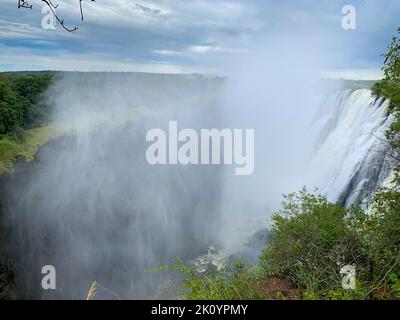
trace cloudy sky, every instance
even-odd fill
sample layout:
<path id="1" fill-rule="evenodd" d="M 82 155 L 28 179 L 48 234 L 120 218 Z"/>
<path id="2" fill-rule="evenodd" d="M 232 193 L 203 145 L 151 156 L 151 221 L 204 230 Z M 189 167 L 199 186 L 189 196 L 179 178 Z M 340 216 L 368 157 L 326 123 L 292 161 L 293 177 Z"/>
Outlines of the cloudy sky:
<path id="1" fill-rule="evenodd" d="M 324 46 L 329 57 L 329 63 L 326 70 L 331 75 L 349 78 L 376 78 L 379 74 L 383 53 L 400 23 L 400 0 L 252 0 L 111 0 L 83 1 L 85 21 L 80 21 L 78 0 L 52 0 L 58 4 L 57 13 L 69 27 L 78 26 L 78 30 L 70 34 L 59 26 L 54 30 L 42 29 L 42 21 L 46 14 L 41 12 L 43 6 L 40 0 L 30 0 L 33 9 L 17 9 L 17 0 L 0 0 L 0 70 L 69 70 L 92 71 L 133 71 L 183 73 L 220 73 L 223 62 L 234 57 L 239 58 L 255 48 L 255 44 L 270 43 L 278 37 L 288 41 L 295 39 L 311 39 Z M 344 30 L 341 25 L 343 6 L 349 4 L 356 8 L 356 30 Z"/>

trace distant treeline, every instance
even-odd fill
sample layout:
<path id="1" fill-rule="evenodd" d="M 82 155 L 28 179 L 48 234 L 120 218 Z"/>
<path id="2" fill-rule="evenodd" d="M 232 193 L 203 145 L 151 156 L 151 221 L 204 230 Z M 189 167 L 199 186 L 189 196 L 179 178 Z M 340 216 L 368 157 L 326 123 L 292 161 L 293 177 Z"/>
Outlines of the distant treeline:
<path id="1" fill-rule="evenodd" d="M 55 73 L 47 72 L 34 72 L 32 73 L 18 72 L 16 73 L 0 73 L 0 137 L 6 135 L 13 138 L 18 138 L 22 136 L 23 130 L 29 129 L 40 126 L 48 122 L 48 117 L 50 113 L 50 106 L 43 98 L 43 94 L 51 83 Z"/>

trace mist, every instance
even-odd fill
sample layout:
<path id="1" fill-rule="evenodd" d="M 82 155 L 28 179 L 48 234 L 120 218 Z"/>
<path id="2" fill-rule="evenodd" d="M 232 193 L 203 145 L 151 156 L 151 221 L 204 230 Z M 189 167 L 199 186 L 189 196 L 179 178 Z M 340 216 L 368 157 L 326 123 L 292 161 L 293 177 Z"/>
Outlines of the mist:
<path id="1" fill-rule="evenodd" d="M 137 74 L 98 74 L 66 73 L 61 75 L 47 93 L 47 97 L 54 106 L 53 120 L 68 133 L 52 141 L 40 149 L 33 163 L 17 162 L 13 176 L 8 178 L 4 192 L 5 211 L 9 213 L 7 223 L 11 228 L 7 253 L 17 261 L 17 287 L 26 298 L 84 298 L 94 280 L 125 298 L 156 298 L 163 282 L 170 274 L 144 272 L 164 265 L 172 265 L 177 257 L 185 261 L 193 259 L 215 243 L 220 216 L 221 169 L 216 166 L 151 166 L 146 162 L 145 153 L 147 145 L 145 139 L 147 129 L 168 127 L 168 120 L 175 119 L 184 126 L 192 128 L 218 125 L 220 112 L 217 108 L 219 86 L 223 84 L 222 79 L 209 79 L 197 76 L 172 76 Z M 57 271 L 57 290 L 46 292 L 39 289 L 42 265 L 54 265 Z"/>
<path id="2" fill-rule="evenodd" d="M 373 101 L 368 90 L 335 95 L 317 90 L 322 71 L 329 66 L 329 55 L 323 41 L 315 37 L 295 37 L 283 32 L 280 37 L 254 40 L 248 50 L 225 61 L 220 68 L 225 77 L 128 73 L 59 73 L 44 97 L 54 107 L 51 122 L 58 124 L 59 136 L 40 148 L 33 162 L 17 161 L 13 173 L 5 177 L 1 195 L 4 208 L 7 246 L 1 250 L 16 262 L 16 286 L 23 298 L 85 298 L 93 280 L 116 292 L 123 298 L 175 298 L 178 292 L 167 287 L 168 280 L 178 277 L 172 272 L 145 272 L 145 270 L 173 264 L 175 257 L 189 263 L 214 247 L 225 257 L 240 256 L 251 264 L 266 244 L 270 217 L 280 206 L 283 194 L 297 191 L 304 185 L 310 188 L 318 187 L 334 201 L 350 204 L 382 182 L 390 170 L 388 166 L 376 168 L 375 164 L 381 162 L 371 150 L 376 141 L 372 141 L 359 156 L 347 156 L 354 147 L 352 141 L 372 130 L 383 132 L 388 123 L 384 101 Z M 177 121 L 179 128 L 204 129 L 255 129 L 254 172 L 248 176 L 234 175 L 235 165 L 150 165 L 146 160 L 146 134 L 150 129 L 159 128 L 168 131 L 169 121 Z M 57 271 L 57 291 L 44 291 L 40 289 L 41 269 L 45 265 L 54 265 Z M 349 126 L 356 128 L 347 137 L 346 146 L 335 162 L 326 167 L 331 153 Z M 352 105 L 362 109 L 362 121 L 354 121 Z M 356 197 L 348 197 L 355 187 L 363 189 Z M 105 291 L 98 298 L 112 298 Z M 366 179 L 372 175 L 371 183 L 365 184 Z"/>
<path id="3" fill-rule="evenodd" d="M 251 46 L 246 53 L 227 62 L 224 68 L 228 78 L 223 102 L 224 120 L 230 127 L 255 128 L 255 164 L 254 173 L 247 177 L 234 177 L 229 173 L 224 176 L 222 198 L 223 227 L 220 236 L 228 253 L 246 250 L 245 246 L 256 230 L 268 228 L 271 215 L 279 209 L 283 194 L 297 191 L 307 183 L 306 171 L 313 155 L 313 134 L 310 128 L 319 104 L 319 96 L 317 92 L 317 85 L 321 78 L 321 71 L 329 64 L 328 55 L 325 51 L 323 41 L 309 34 L 295 37 L 292 32 L 283 32 L 278 36 L 261 36 L 253 41 L 256 45 Z M 257 256 L 260 251 L 254 250 L 253 255 Z M 316 171 L 323 169 L 315 167 Z"/>

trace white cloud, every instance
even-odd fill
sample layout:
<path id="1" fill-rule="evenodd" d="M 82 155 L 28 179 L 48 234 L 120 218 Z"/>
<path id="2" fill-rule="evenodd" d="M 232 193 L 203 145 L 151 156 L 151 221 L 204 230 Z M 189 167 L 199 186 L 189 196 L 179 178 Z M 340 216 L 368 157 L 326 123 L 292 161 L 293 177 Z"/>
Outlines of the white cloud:
<path id="1" fill-rule="evenodd" d="M 159 55 L 164 56 L 181 56 L 186 54 L 183 52 L 172 50 L 153 50 L 152 52 Z"/>
<path id="2" fill-rule="evenodd" d="M 329 58 L 334 64 L 326 66 L 361 67 L 375 66 L 382 63 L 380 55 L 385 51 L 388 42 L 395 31 L 396 18 L 400 10 L 400 3 L 392 1 L 385 7 L 371 3 L 365 3 L 358 9 L 359 21 L 368 21 L 368 25 L 360 26 L 355 33 L 345 33 L 340 27 L 341 8 L 330 2 L 310 4 L 308 0 L 288 1 L 240 0 L 103 0 L 95 2 L 83 1 L 84 21 L 80 21 L 79 4 L 78 0 L 59 0 L 57 12 L 69 27 L 77 26 L 79 30 L 73 33 L 68 33 L 59 26 L 55 32 L 40 29 L 42 0 L 29 0 L 35 6 L 30 10 L 16 8 L 16 0 L 0 0 L 0 40 L 4 45 L 3 49 L 10 53 L 13 47 L 30 48 L 32 56 L 39 57 L 43 52 L 50 59 L 58 59 L 61 54 L 69 57 L 84 54 L 100 61 L 114 61 L 115 68 L 120 68 L 122 61 L 133 61 L 128 67 L 145 65 L 149 66 L 166 65 L 173 70 L 177 66 L 206 66 L 221 65 L 221 61 L 226 61 L 233 55 L 246 52 L 246 48 L 253 48 L 255 43 L 263 41 L 266 47 L 271 37 L 281 37 L 286 33 L 294 36 L 306 34 L 313 37 L 327 39 Z M 47 68 L 47 61 L 38 59 L 35 65 L 41 61 L 41 69 Z M 349 77 L 358 76 L 349 69 L 344 76 Z M 371 17 L 386 14 L 388 19 L 375 19 Z M 28 64 L 22 63 L 14 68 L 20 69 Z M 11 65 L 10 61 L 2 60 L 3 64 Z M 12 54 L 21 55 L 19 49 Z M 370 77 L 371 73 L 360 76 Z"/>
<path id="3" fill-rule="evenodd" d="M 29 49 L 19 48 L 6 49 L 4 46 L 0 45 L 0 61 L 6 64 L 0 63 L 0 71 L 38 70 L 52 70 L 75 71 L 101 71 L 132 72 L 143 72 L 158 73 L 183 74 L 197 73 L 214 74 L 216 70 L 209 68 L 201 68 L 193 66 L 187 66 L 165 62 L 151 63 L 137 63 L 130 61 L 123 61 L 105 57 L 94 56 L 91 54 L 69 54 L 60 52 L 56 55 L 48 56 L 44 54 L 41 55 L 36 52 Z"/>
<path id="4" fill-rule="evenodd" d="M 0 19 L 0 38 L 7 39 L 23 38 L 26 39 L 26 38 L 30 39 L 35 38 L 40 34 L 42 34 L 44 30 L 30 25 L 26 23 L 18 23 L 4 19 Z"/>
<path id="5" fill-rule="evenodd" d="M 188 47 L 188 51 L 195 53 L 202 54 L 210 53 L 211 52 L 230 53 L 244 53 L 248 51 L 244 49 L 222 48 L 224 47 L 215 46 L 211 46 L 197 45 L 195 46 L 190 46 Z"/>
<path id="6" fill-rule="evenodd" d="M 381 69 L 377 68 L 355 68 L 353 69 L 343 69 L 327 70 L 323 72 L 323 76 L 327 78 L 337 79 L 358 80 L 378 80 L 383 77 L 383 73 Z"/>

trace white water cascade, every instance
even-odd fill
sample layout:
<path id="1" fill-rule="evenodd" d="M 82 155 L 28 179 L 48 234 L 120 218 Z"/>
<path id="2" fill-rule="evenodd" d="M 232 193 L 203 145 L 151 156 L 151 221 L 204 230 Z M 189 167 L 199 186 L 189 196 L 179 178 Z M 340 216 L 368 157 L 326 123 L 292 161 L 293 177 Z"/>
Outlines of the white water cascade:
<path id="1" fill-rule="evenodd" d="M 308 95 L 301 96 L 302 91 L 297 91 L 288 97 L 273 93 L 266 96 L 257 111 L 257 119 L 251 118 L 252 123 L 256 123 L 256 154 L 254 175 L 244 180 L 228 177 L 223 190 L 222 214 L 224 223 L 221 231 L 223 247 L 228 253 L 245 252 L 256 253 L 265 246 L 264 239 L 259 240 L 258 235 L 266 235 L 261 231 L 269 228 L 270 216 L 281 208 L 282 195 L 299 191 L 304 185 L 310 193 L 316 189 L 318 194 L 326 195 L 329 201 L 348 206 L 352 204 L 365 206 L 377 189 L 384 184 L 390 175 L 392 167 L 386 148 L 384 134 L 393 119 L 388 112 L 389 101 L 382 99 L 376 99 L 372 94 L 371 90 L 366 88 L 357 89 L 353 87 L 367 86 L 362 83 L 345 83 L 339 82 L 332 83 L 335 89 L 325 88 L 317 97 L 314 91 L 312 99 L 307 99 Z"/>
<path id="2" fill-rule="evenodd" d="M 333 93 L 327 99 L 325 98 L 314 119 L 313 132 L 315 139 L 315 152 L 309 169 L 310 185 L 318 187 L 331 201 L 337 201 L 346 205 L 359 204 L 371 197 L 376 189 L 383 184 L 391 170 L 390 162 L 385 151 L 384 138 L 384 133 L 392 121 L 392 117 L 388 115 L 388 101 L 374 98 L 369 89 L 362 89 L 354 90 L 348 89 Z"/>
<path id="3" fill-rule="evenodd" d="M 369 89 L 346 89 L 335 91 L 334 93 L 322 95 L 311 125 L 313 145 L 308 156 L 311 160 L 307 169 L 297 176 L 291 178 L 294 186 L 298 181 L 310 191 L 316 188 L 318 192 L 327 196 L 328 200 L 346 205 L 362 205 L 372 197 L 375 191 L 390 179 L 392 166 L 386 150 L 384 134 L 393 120 L 392 116 L 388 114 L 389 101 L 380 98 L 376 99 Z M 266 236 L 264 221 L 268 220 L 263 216 L 257 220 L 251 220 L 255 217 L 247 216 L 240 222 L 240 228 L 229 229 L 230 233 L 235 234 L 236 239 L 229 238 L 228 253 L 237 252 L 246 257 L 251 257 L 256 261 L 258 253 L 265 247 L 265 239 L 257 240 L 260 236 Z M 207 261 L 209 266 L 218 264 L 225 259 L 226 252 L 223 251 L 204 255 L 195 260 Z M 295 192 L 299 189 L 292 189 L 284 192 Z M 204 263 L 198 269 L 205 270 Z M 304 140 L 304 146 L 309 144 Z"/>

